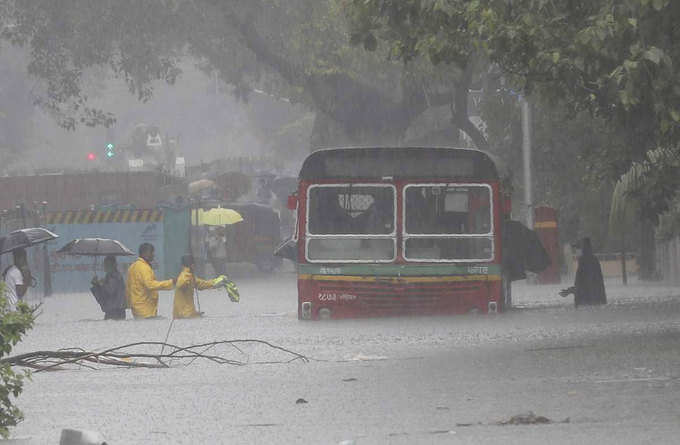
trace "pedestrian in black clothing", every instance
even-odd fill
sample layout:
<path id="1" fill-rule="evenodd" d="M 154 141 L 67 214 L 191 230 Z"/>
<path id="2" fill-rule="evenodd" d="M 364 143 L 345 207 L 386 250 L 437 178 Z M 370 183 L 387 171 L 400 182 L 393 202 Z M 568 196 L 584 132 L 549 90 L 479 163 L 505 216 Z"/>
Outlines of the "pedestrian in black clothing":
<path id="1" fill-rule="evenodd" d="M 127 306 L 125 284 L 122 276 L 117 268 L 117 263 L 114 256 L 108 255 L 104 261 L 104 267 L 106 274 L 102 281 L 95 276 L 92 281 L 92 286 L 91 290 L 97 301 L 105 314 L 105 319 L 124 320 L 126 316 L 125 310 Z"/>
<path id="2" fill-rule="evenodd" d="M 574 286 L 568 289 L 561 291 L 560 295 L 564 297 L 572 293 L 575 297 L 574 302 L 576 307 L 583 305 L 593 305 L 606 304 L 606 295 L 601 267 L 598 260 L 593 253 L 591 243 L 589 238 L 582 239 L 582 253 L 578 260 L 578 264 L 575 279 Z"/>

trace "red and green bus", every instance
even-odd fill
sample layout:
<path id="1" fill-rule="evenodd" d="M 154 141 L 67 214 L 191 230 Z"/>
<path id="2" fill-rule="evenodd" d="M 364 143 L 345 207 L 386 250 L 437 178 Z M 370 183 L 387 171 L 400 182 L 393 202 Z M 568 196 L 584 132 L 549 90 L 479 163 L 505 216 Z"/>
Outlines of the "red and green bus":
<path id="1" fill-rule="evenodd" d="M 298 280 L 298 318 L 305 319 L 345 318 L 502 311 L 510 303 L 510 282 L 502 267 L 502 226 L 510 210 L 509 200 L 495 162 L 487 153 L 472 149 L 421 147 L 371 147 L 367 148 L 334 148 L 315 151 L 306 158 L 299 173 L 297 192 L 289 198 L 289 207 L 297 209 L 297 223 L 293 239 L 296 252 Z"/>

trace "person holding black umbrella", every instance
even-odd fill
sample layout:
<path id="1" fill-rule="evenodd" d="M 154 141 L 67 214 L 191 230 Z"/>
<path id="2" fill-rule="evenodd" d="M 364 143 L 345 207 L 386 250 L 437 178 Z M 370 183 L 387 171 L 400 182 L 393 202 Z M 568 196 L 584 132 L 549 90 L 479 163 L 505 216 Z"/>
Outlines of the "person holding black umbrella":
<path id="1" fill-rule="evenodd" d="M 123 278 L 117 268 L 116 256 L 131 256 L 135 254 L 117 240 L 102 238 L 79 238 L 71 241 L 59 249 L 56 253 L 78 256 L 87 256 L 95 258 L 93 270 L 97 271 L 97 257 L 105 257 L 104 266 L 106 274 L 102 281 L 97 277 L 96 272 L 91 282 L 92 286 L 90 290 L 105 314 L 105 319 L 125 320 L 126 316 L 125 311 L 127 305 L 126 290 Z"/>
<path id="2" fill-rule="evenodd" d="M 28 287 L 32 285 L 33 279 L 28 265 L 26 251 L 22 248 L 17 248 L 12 251 L 13 255 L 13 264 L 3 271 L 3 278 L 5 285 L 5 295 L 10 306 L 10 310 L 16 310 L 16 306 L 18 301 L 22 300 L 27 291 Z"/>
<path id="3" fill-rule="evenodd" d="M 105 319 L 122 320 L 126 318 L 125 310 L 127 305 L 125 284 L 122 276 L 118 270 L 116 258 L 112 254 L 105 257 L 103 265 L 106 275 L 102 281 L 96 276 L 93 278 L 91 291 L 105 314 Z"/>
<path id="4" fill-rule="evenodd" d="M 58 238 L 58 236 L 46 229 L 38 227 L 39 228 L 28 228 L 15 230 L 0 238 L 0 254 L 11 252 L 13 253 L 14 264 L 3 271 L 2 278 L 5 284 L 7 298 L 12 310 L 16 309 L 16 305 L 18 301 L 23 299 L 27 291 L 28 287 L 35 287 L 36 281 L 33 277 L 29 268 L 25 248 L 29 247 Z"/>

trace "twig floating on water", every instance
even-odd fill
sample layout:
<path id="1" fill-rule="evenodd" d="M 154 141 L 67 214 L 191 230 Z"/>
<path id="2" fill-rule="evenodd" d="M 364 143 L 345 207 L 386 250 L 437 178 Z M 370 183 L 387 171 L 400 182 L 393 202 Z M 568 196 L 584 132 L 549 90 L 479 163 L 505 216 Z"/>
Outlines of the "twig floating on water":
<path id="1" fill-rule="evenodd" d="M 285 359 L 254 362 L 252 363 L 284 364 L 299 360 L 306 363 L 310 360 L 306 356 L 262 340 L 252 339 L 238 339 L 217 341 L 183 347 L 163 342 L 137 342 L 111 348 L 98 352 L 89 351 L 79 348 L 62 349 L 55 351 L 36 351 L 0 359 L 0 364 L 34 369 L 34 372 L 53 371 L 68 369 L 68 365 L 97 369 L 102 365 L 118 367 L 167 368 L 171 367 L 169 361 L 189 361 L 188 365 L 199 359 L 209 360 L 214 363 L 241 366 L 248 364 L 248 361 L 235 360 L 221 355 L 211 355 L 205 354 L 208 350 L 213 349 L 221 345 L 227 345 L 239 351 L 241 355 L 246 355 L 242 347 L 237 346 L 251 344 L 262 345 L 286 355 Z M 157 354 L 137 351 L 145 346 L 152 347 L 161 346 L 161 353 Z"/>

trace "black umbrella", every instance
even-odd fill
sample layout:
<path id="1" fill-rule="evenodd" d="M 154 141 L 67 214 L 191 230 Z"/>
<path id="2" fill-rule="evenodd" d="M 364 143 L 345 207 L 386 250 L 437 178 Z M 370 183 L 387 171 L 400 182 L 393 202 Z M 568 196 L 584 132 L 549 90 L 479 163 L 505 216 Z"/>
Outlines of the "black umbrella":
<path id="1" fill-rule="evenodd" d="M 57 253 L 84 256 L 106 256 L 110 255 L 117 256 L 129 256 L 134 255 L 134 253 L 117 240 L 96 238 L 85 238 L 81 239 L 76 239 L 71 241 L 57 251 Z"/>
<path id="2" fill-rule="evenodd" d="M 24 248 L 52 240 L 57 238 L 59 236 L 46 229 L 37 227 L 39 228 L 26 228 L 13 231 L 4 236 L 0 237 L 0 254 L 6 253 L 19 248 Z"/>

